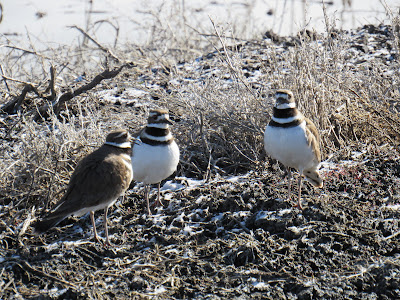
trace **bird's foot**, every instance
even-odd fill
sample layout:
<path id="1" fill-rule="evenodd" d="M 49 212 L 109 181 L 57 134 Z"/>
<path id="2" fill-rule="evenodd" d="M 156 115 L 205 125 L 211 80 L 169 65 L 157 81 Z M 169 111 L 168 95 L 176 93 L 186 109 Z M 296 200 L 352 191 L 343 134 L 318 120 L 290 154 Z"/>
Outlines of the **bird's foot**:
<path id="1" fill-rule="evenodd" d="M 162 204 L 161 200 L 156 200 L 153 204 L 152 206 L 155 207 L 163 207 L 163 202 Z"/>
<path id="2" fill-rule="evenodd" d="M 94 239 L 95 244 L 96 242 L 103 246 L 103 247 L 107 248 L 112 246 L 112 244 L 108 238 L 107 238 L 104 240 L 101 238 L 96 234 L 93 239 Z"/>
<path id="3" fill-rule="evenodd" d="M 303 210 L 303 205 L 302 207 L 301 201 L 296 202 L 298 203 L 293 204 L 293 208 L 300 208 L 298 209 Z"/>
<path id="4" fill-rule="evenodd" d="M 95 233 L 93 238 L 95 243 L 98 242 L 96 243 L 102 244 L 103 242 L 100 237 L 96 234 Z"/>

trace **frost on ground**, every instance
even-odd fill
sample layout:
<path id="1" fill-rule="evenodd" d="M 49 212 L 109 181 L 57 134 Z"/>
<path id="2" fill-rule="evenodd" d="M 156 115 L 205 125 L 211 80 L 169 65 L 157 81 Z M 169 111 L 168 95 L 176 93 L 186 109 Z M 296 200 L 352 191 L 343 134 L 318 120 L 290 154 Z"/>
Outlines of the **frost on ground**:
<path id="1" fill-rule="evenodd" d="M 3 158 L 24 157 L 25 161 L 7 165 L 1 172 L 3 178 L 13 171 L 19 175 L 1 189 L 0 212 L 0 274 L 1 298 L 112 299 L 142 298 L 171 299 L 265 298 L 278 299 L 400 299 L 400 233 L 399 222 L 400 192 L 400 159 L 395 127 L 375 127 L 373 121 L 386 116 L 370 107 L 371 115 L 363 115 L 373 127 L 361 127 L 365 120 L 354 114 L 347 118 L 346 105 L 324 108 L 333 113 L 330 124 L 324 118 L 319 124 L 324 146 L 324 161 L 320 164 L 325 187 L 316 190 L 305 182 L 303 189 L 303 211 L 294 208 L 295 199 L 287 200 L 287 180 L 278 164 L 262 156 L 262 130 L 268 119 L 267 113 L 257 114 L 257 109 L 271 110 L 268 96 L 256 107 L 244 101 L 206 102 L 230 96 L 227 91 L 237 91 L 241 97 L 249 97 L 247 88 L 269 91 L 295 71 L 282 59 L 283 55 L 295 55 L 296 38 L 269 37 L 264 41 L 241 44 L 236 59 L 245 65 L 246 88 L 240 89 L 234 73 L 220 67 L 224 56 L 216 51 L 193 61 L 177 64 L 173 76 L 164 68 L 152 68 L 150 74 L 137 76 L 136 86 L 132 81 L 105 86 L 90 99 L 97 99 L 95 115 L 83 109 L 82 115 L 70 118 L 79 130 L 66 134 L 69 124 L 58 122 L 56 133 L 43 129 L 36 143 L 34 126 L 24 129 L 24 141 L 11 133 L 0 147 L 8 152 Z M 171 104 L 175 123 L 173 130 L 182 149 L 182 160 L 176 176 L 163 181 L 161 192 L 165 206 L 147 217 L 143 195 L 143 185 L 137 183 L 110 209 L 108 218 L 111 248 L 93 242 L 89 216 L 65 220 L 56 228 L 41 236 L 34 235 L 29 225 L 44 209 L 47 195 L 57 198 L 82 152 L 91 150 L 100 135 L 91 129 L 107 130 L 114 122 L 136 130 L 148 106 L 167 106 L 173 97 L 179 99 Z M 373 72 L 377 66 L 386 66 L 387 74 L 397 81 L 396 70 L 394 47 L 387 47 L 387 27 L 366 27 L 353 35 L 343 33 L 342 42 L 350 43 L 347 71 Z M 290 84 L 304 84 L 303 92 L 309 96 L 322 90 L 331 98 L 340 91 L 316 88 L 305 79 L 310 74 L 298 74 L 304 81 Z M 398 98 L 389 108 L 392 124 L 398 124 Z M 311 46 L 317 52 L 331 46 L 316 39 Z M 37 161 L 52 161 L 49 168 L 29 169 Z M 100 211 L 95 219 L 100 236 L 104 236 Z M 314 108 L 303 96 L 301 104 L 310 115 Z M 206 94 L 217 81 L 219 88 L 216 95 Z M 367 140 L 367 134 L 375 134 L 377 139 Z M 346 134 L 354 134 L 358 139 L 347 139 Z M 153 202 L 157 193 L 154 186 L 151 195 Z M 209 118 L 192 113 L 199 110 Z M 71 108 L 62 117 L 75 113 Z M 89 114 L 92 119 L 85 119 L 83 114 Z M 216 106 L 206 110 L 211 102 Z M 321 75 L 321 83 L 327 76 Z"/>
<path id="2" fill-rule="evenodd" d="M 146 216 L 140 187 L 130 191 L 109 216 L 110 239 L 114 245 L 107 249 L 91 240 L 91 226 L 88 216 L 75 220 L 64 221 L 58 228 L 39 238 L 30 234 L 18 238 L 3 227 L 2 242 L 8 249 L 2 248 L 3 284 L 10 283 L 22 295 L 47 295 L 51 297 L 70 298 L 100 295 L 105 298 L 126 297 L 197 298 L 219 297 L 292 298 L 336 298 L 371 297 L 375 294 L 392 299 L 400 297 L 399 238 L 393 235 L 400 230 L 398 212 L 399 198 L 393 196 L 399 189 L 391 184 L 400 178 L 399 158 L 394 158 L 391 148 L 377 156 L 367 152 L 357 157 L 350 169 L 338 162 L 329 162 L 329 169 L 324 166 L 325 188 L 316 191 L 308 184 L 304 191 L 305 208 L 302 212 L 292 207 L 293 203 L 285 199 L 287 186 L 271 164 L 261 173 L 251 172 L 241 176 L 231 176 L 204 182 L 182 178 L 175 181 L 180 189 L 168 189 L 174 181 L 168 181 L 164 187 L 165 207 L 152 216 Z M 99 214 L 97 221 L 101 229 L 102 218 Z M 17 218 L 13 220 L 17 224 L 24 221 Z M 3 207 L 3 211 L 11 211 L 11 207 Z M 183 181 L 189 183 L 184 187 L 180 186 Z"/>

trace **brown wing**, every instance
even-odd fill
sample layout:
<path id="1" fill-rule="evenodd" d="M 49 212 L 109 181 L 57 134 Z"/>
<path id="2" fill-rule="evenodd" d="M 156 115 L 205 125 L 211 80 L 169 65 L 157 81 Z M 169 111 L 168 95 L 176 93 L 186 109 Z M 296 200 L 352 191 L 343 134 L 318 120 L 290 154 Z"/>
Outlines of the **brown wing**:
<path id="1" fill-rule="evenodd" d="M 129 180 L 126 175 L 128 169 L 122 161 L 117 159 L 117 155 L 110 155 L 106 158 L 99 153 L 99 149 L 83 159 L 79 164 L 72 175 L 67 190 L 65 194 L 58 204 L 55 210 L 49 214 L 46 218 L 54 218 L 64 216 L 68 216 L 84 208 L 91 207 L 103 204 L 105 205 L 116 198 L 129 187 Z"/>
<path id="2" fill-rule="evenodd" d="M 317 129 L 313 122 L 309 119 L 305 117 L 307 134 L 307 139 L 309 144 L 314 150 L 314 151 L 319 163 L 321 160 L 320 141 L 320 137 Z"/>

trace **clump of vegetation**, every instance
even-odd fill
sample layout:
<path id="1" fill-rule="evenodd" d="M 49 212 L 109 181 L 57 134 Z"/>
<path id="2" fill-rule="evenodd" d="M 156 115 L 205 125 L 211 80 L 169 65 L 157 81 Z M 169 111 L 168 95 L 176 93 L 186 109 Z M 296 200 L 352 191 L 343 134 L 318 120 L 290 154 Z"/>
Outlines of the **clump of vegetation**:
<path id="1" fill-rule="evenodd" d="M 144 46 L 116 45 L 109 48 L 100 44 L 89 32 L 76 27 L 87 41 L 78 47 L 37 51 L 8 46 L 2 67 L 0 143 L 0 200 L 3 235 L 7 235 L 7 243 L 23 247 L 27 240 L 22 237 L 38 212 L 51 206 L 61 195 L 78 160 L 101 144 L 109 131 L 122 127 L 134 132 L 144 125 L 149 108 L 158 107 L 168 108 L 175 123 L 172 129 L 181 149 L 181 161 L 176 175 L 211 181 L 222 176 L 244 174 L 254 170 L 261 174 L 272 163 L 263 151 L 263 131 L 271 116 L 274 90 L 284 88 L 293 90 L 300 110 L 317 125 L 322 139 L 323 160 L 338 161 L 351 159 L 355 150 L 372 156 L 388 149 L 391 165 L 399 158 L 400 131 L 399 18 L 394 16 L 392 26 L 366 26 L 353 32 L 337 31 L 326 19 L 327 29 L 323 35 L 304 30 L 294 37 L 280 37 L 268 31 L 263 37 L 242 40 L 230 35 L 214 23 L 214 30 L 206 35 L 171 32 L 171 27 L 158 18 L 152 27 L 154 39 Z M 252 217 L 245 223 L 232 218 L 222 225 L 233 229 L 238 223 L 258 232 L 247 239 L 271 240 L 267 231 L 260 232 L 255 210 L 270 206 L 282 210 L 283 204 L 271 203 L 272 190 L 256 190 L 261 183 L 257 180 L 251 181 L 244 196 L 239 185 L 231 196 L 227 181 L 223 187 L 224 195 L 217 197 L 218 183 L 208 189 L 182 192 L 179 201 L 191 198 L 190 209 L 196 209 L 199 193 L 205 192 L 210 214 L 204 217 L 216 233 L 215 220 L 211 213 L 222 214 L 231 208 L 240 211 L 248 209 Z M 215 254 L 228 265 L 240 266 L 266 259 L 263 253 L 266 245 L 243 243 L 225 256 L 222 252 Z M 347 185 L 345 175 L 360 176 L 350 168 L 332 179 L 337 187 L 330 189 L 323 198 L 335 199 L 341 208 L 347 208 L 337 193 L 356 188 Z M 318 212 L 306 214 L 306 218 L 320 218 L 322 222 L 332 217 L 336 220 L 359 218 L 363 214 L 362 207 L 344 217 L 324 203 Z M 202 249 L 198 256 L 228 248 L 221 239 L 214 250 L 204 230 L 203 244 L 199 247 L 196 240 L 188 238 L 194 249 Z M 293 217 L 281 226 L 285 228 L 306 222 L 301 217 Z M 293 238 L 294 246 L 282 247 L 282 253 L 294 252 L 295 247 L 308 248 Z M 280 232 L 273 237 L 292 235 L 298 237 L 299 233 L 277 230 L 275 221 L 267 224 Z M 152 225 L 138 217 L 135 221 L 147 225 L 146 238 L 152 235 Z M 176 289 L 175 297 L 196 296 Z M 335 228 L 324 223 L 324 235 Z M 269 176 L 264 188 L 277 181 Z M 29 265 L 19 266 L 29 273 L 33 270 Z M 362 196 L 363 187 L 357 186 L 357 193 Z M 391 239 L 392 225 L 385 233 Z M 171 226 L 175 222 L 171 212 L 169 216 Z M 232 274 L 227 266 L 223 274 Z M 342 232 L 341 239 L 351 238 Z M 212 266 L 212 271 L 218 272 L 219 267 Z M 300 290 L 305 286 L 299 283 L 296 289 Z M 176 241 L 169 234 L 165 239 Z M 386 164 L 376 163 L 385 170 Z M 253 199 L 264 198 L 259 204 Z M 159 258 L 155 253 L 149 260 Z M 124 221 L 130 213 L 124 212 Z M 190 267 L 197 270 L 197 263 Z M 354 197 L 353 205 L 359 205 Z M 170 271 L 166 264 L 163 270 Z"/>
<path id="2" fill-rule="evenodd" d="M 2 104 L 3 113 L 2 124 L 3 151 L 1 185 L 4 199 L 29 206 L 42 205 L 53 199 L 65 183 L 79 158 L 101 143 L 108 131 L 117 127 L 127 127 L 135 132 L 143 124 L 149 106 L 167 107 L 176 121 L 174 130 L 183 152 L 179 175 L 209 179 L 212 174 L 233 174 L 263 167 L 265 159 L 262 143 L 262 133 L 270 117 L 273 91 L 282 87 L 293 90 L 300 109 L 315 122 L 321 133 L 324 159 L 336 154 L 346 158 L 346 149 L 350 146 L 380 145 L 386 144 L 398 147 L 400 130 L 398 99 L 399 95 L 398 23 L 393 26 L 367 27 L 353 34 L 334 31 L 328 26 L 327 32 L 322 35 L 306 31 L 295 37 L 275 38 L 271 33 L 269 38 L 245 41 L 230 40 L 219 27 L 214 26 L 214 37 L 207 37 L 209 45 L 197 50 L 207 52 L 195 58 L 187 53 L 186 62 L 179 61 L 173 50 L 166 51 L 165 59 L 153 60 L 157 53 L 148 49 L 134 50 L 127 53 L 123 47 L 111 49 L 102 46 L 86 32 L 79 28 L 92 43 L 75 49 L 57 49 L 43 53 L 29 52 L 21 49 L 9 48 L 8 59 L 3 67 Z M 143 91 L 145 95 L 134 103 L 117 101 L 111 104 L 99 91 L 109 90 L 114 98 L 130 98 L 122 94 L 132 88 Z M 12 55 L 26 51 L 24 56 Z"/>

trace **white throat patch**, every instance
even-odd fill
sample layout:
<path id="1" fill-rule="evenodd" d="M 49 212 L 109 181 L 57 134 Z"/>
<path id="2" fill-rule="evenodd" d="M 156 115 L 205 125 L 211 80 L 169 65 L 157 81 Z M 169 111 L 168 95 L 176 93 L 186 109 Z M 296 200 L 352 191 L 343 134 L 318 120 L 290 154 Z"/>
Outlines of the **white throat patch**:
<path id="1" fill-rule="evenodd" d="M 167 129 L 169 128 L 169 124 L 165 123 L 150 123 L 146 126 L 149 127 L 163 129 Z"/>
<path id="2" fill-rule="evenodd" d="M 272 119 L 274 121 L 281 124 L 289 123 L 299 119 L 299 116 L 296 115 L 296 116 L 285 118 L 277 118 L 273 116 Z"/>

